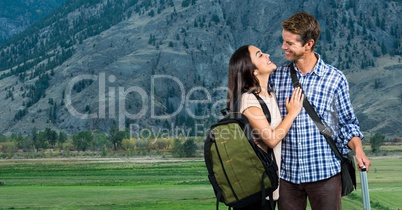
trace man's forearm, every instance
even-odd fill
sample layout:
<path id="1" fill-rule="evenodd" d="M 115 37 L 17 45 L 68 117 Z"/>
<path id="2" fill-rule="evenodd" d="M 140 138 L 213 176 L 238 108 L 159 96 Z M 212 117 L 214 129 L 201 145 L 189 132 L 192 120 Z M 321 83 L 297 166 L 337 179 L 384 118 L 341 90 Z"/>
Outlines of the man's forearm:
<path id="1" fill-rule="evenodd" d="M 349 141 L 348 145 L 350 149 L 351 148 L 356 154 L 359 153 L 363 152 L 364 153 L 362 145 L 361 138 L 359 137 L 354 137 Z"/>
<path id="2" fill-rule="evenodd" d="M 354 137 L 349 141 L 348 146 L 355 152 L 356 156 L 355 157 L 357 162 L 358 168 L 359 166 L 359 172 L 361 169 L 361 167 L 365 166 L 368 172 L 371 165 L 371 163 L 370 161 L 365 154 L 365 153 L 362 146 L 362 142 L 360 137 Z"/>

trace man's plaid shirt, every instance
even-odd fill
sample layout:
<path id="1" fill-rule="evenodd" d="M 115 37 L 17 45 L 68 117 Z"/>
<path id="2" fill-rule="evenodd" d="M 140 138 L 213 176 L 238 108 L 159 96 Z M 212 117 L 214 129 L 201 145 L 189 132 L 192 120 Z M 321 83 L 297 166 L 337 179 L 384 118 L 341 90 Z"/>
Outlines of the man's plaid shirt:
<path id="1" fill-rule="evenodd" d="M 345 155 L 349 152 L 347 144 L 352 137 L 357 136 L 363 139 L 363 136 L 359 128 L 359 123 L 354 113 L 350 100 L 348 83 L 343 73 L 337 69 L 323 62 L 317 53 L 318 61 L 313 70 L 306 75 L 302 75 L 294 64 L 288 64 L 280 67 L 271 74 L 270 81 L 270 85 L 277 97 L 282 116 L 285 117 L 287 113 L 285 103 L 286 97 L 291 97 L 293 90 L 289 65 L 294 65 L 301 85 L 307 98 L 320 117 L 332 130 L 335 135 L 333 136 L 340 151 Z M 282 179 L 296 184 L 319 181 L 334 176 L 340 172 L 340 162 L 334 154 L 325 139 L 320 133 L 316 126 L 307 113 L 303 108 L 301 112 L 294 122 L 287 135 L 282 143 L 282 161 L 280 174 Z"/>

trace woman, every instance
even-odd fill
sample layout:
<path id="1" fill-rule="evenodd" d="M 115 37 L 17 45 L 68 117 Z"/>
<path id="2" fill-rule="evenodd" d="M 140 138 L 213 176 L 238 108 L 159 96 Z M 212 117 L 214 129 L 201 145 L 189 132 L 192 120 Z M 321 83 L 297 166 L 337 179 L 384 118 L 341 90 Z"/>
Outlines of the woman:
<path id="1" fill-rule="evenodd" d="M 276 65 L 270 60 L 269 55 L 264 53 L 256 47 L 251 45 L 246 45 L 239 48 L 232 56 L 229 62 L 229 74 L 228 83 L 229 89 L 227 98 L 228 102 L 227 106 L 231 112 L 241 112 L 247 117 L 254 132 L 258 135 L 255 141 L 262 148 L 266 150 L 269 147 L 274 149 L 274 151 L 278 167 L 280 167 L 281 153 L 281 141 L 285 136 L 294 120 L 301 111 L 303 99 L 302 91 L 298 88 L 293 91 L 292 96 L 286 100 L 286 106 L 288 113 L 282 121 L 275 95 L 268 89 L 268 82 L 270 73 L 276 69 Z M 258 94 L 264 101 L 270 110 L 271 118 L 271 125 L 267 120 L 257 99 L 251 92 Z M 260 209 L 261 202 L 258 202 L 242 209 L 237 208 L 236 210 Z M 278 188 L 274 193 L 273 200 L 278 200 L 279 196 Z M 265 209 L 270 209 L 269 204 Z"/>

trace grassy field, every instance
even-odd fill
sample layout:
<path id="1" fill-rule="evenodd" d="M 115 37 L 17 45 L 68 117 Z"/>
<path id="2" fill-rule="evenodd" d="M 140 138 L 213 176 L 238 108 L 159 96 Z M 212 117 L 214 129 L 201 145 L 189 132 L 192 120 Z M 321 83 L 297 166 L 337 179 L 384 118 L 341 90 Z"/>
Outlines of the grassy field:
<path id="1" fill-rule="evenodd" d="M 199 210 L 215 209 L 215 201 L 213 191 L 207 179 L 207 173 L 202 159 L 184 160 L 158 160 L 134 159 L 59 159 L 13 160 L 0 160 L 0 182 L 4 183 L 0 188 L 0 209 L 133 209 L 146 210 L 153 209 L 176 210 L 180 209 Z M 368 175 L 372 209 L 402 209 L 402 157 L 384 157 L 382 158 L 372 158 L 373 167 Z M 343 209 L 362 209 L 362 199 L 359 185 L 357 190 L 347 197 L 343 198 Z M 226 209 L 225 205 L 221 204 L 221 209 Z M 359 174 L 357 178 L 359 183 Z"/>

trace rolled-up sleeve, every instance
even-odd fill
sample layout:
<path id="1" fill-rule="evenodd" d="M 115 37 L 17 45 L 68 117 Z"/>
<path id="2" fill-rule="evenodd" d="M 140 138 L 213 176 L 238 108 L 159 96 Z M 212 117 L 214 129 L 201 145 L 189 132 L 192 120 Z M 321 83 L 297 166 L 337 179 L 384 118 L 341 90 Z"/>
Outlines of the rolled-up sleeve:
<path id="1" fill-rule="evenodd" d="M 360 137 L 362 140 L 364 137 L 360 130 L 360 125 L 358 120 L 355 114 L 350 100 L 349 93 L 349 86 L 344 75 L 341 80 L 337 89 L 336 98 L 336 107 L 338 111 L 339 138 L 343 140 L 345 145 L 354 137 Z"/>

